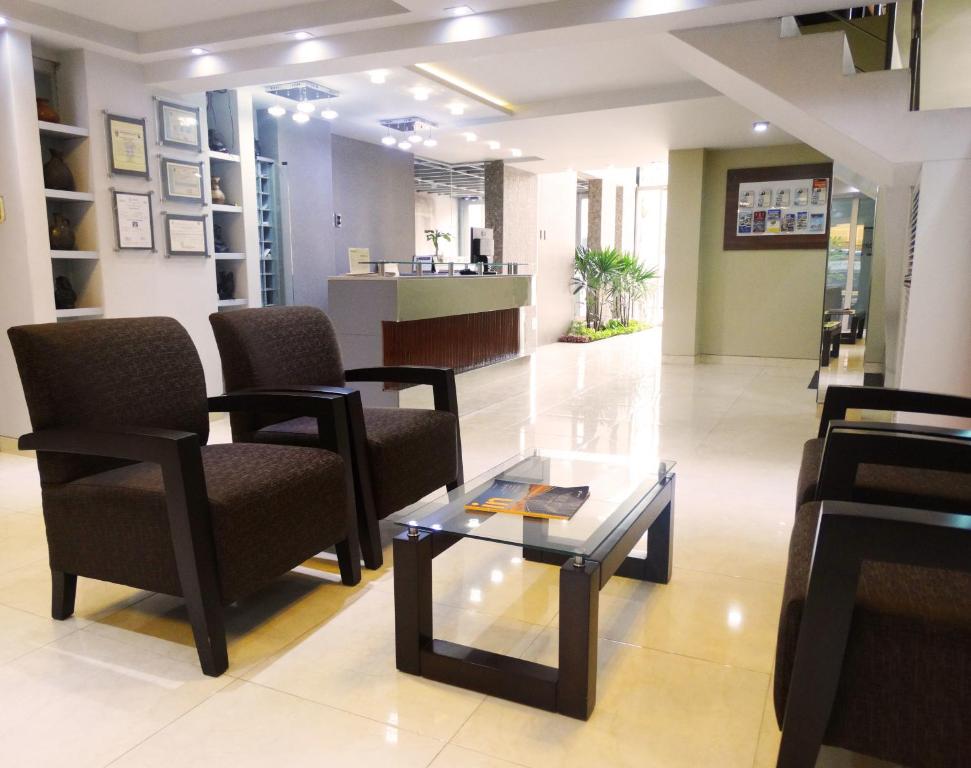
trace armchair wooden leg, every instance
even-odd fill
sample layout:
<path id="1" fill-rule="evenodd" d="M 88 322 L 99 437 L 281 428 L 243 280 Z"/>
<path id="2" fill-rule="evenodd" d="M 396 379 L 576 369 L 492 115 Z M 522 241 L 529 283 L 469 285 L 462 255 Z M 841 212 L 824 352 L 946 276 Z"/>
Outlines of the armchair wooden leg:
<path id="1" fill-rule="evenodd" d="M 361 579 L 361 566 L 358 548 L 350 537 L 339 542 L 335 546 L 341 575 L 342 583 L 348 586 L 353 586 L 359 583 Z"/>
<path id="2" fill-rule="evenodd" d="M 218 596 L 203 597 L 198 594 L 192 598 L 185 596 L 187 609 L 202 670 L 208 676 L 219 677 L 228 667 L 228 655 L 223 613 Z"/>
<path id="3" fill-rule="evenodd" d="M 74 613 L 75 607 L 77 576 L 52 569 L 52 617 L 57 620 L 64 620 L 68 618 Z"/>

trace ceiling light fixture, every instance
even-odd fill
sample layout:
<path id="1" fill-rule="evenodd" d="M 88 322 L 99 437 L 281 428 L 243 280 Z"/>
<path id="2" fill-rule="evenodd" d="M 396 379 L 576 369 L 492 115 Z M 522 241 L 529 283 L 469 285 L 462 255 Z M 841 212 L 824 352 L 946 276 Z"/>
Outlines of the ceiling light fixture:
<path id="1" fill-rule="evenodd" d="M 381 138 L 381 143 L 387 146 L 394 146 L 397 142 L 395 138 L 389 134 Z"/>
<path id="2" fill-rule="evenodd" d="M 464 136 L 467 142 L 471 143 L 476 141 L 478 137 L 474 132 L 465 132 L 461 135 Z"/>
<path id="3" fill-rule="evenodd" d="M 408 141 L 403 141 L 398 143 L 398 148 L 404 151 L 409 151 L 412 149 L 412 145 Z"/>
<path id="4" fill-rule="evenodd" d="M 407 141 L 414 143 L 421 143 L 423 139 L 421 135 L 416 131 L 407 137 Z"/>
<path id="5" fill-rule="evenodd" d="M 292 38 L 299 41 L 304 41 L 313 38 L 313 34 L 306 31 L 298 31 L 291 33 Z"/>
<path id="6" fill-rule="evenodd" d="M 501 142 L 494 140 L 490 140 L 486 142 L 489 149 L 492 150 L 499 150 L 501 147 Z"/>
<path id="7" fill-rule="evenodd" d="M 306 123 L 311 119 L 308 113 L 302 112 L 296 112 L 292 114 L 292 119 L 296 122 L 301 124 Z"/>
<path id="8" fill-rule="evenodd" d="M 437 140 L 432 138 L 428 138 L 423 143 L 425 147 L 433 148 L 438 144 Z"/>
<path id="9" fill-rule="evenodd" d="M 480 101 L 486 102 L 510 114 L 513 110 L 510 104 L 504 100 L 491 94 L 453 74 L 441 69 L 435 65 L 427 63 L 418 63 L 412 68 L 444 84 L 458 89 Z"/>
<path id="10" fill-rule="evenodd" d="M 383 84 L 387 81 L 388 70 L 382 69 L 374 70 L 368 72 L 371 84 Z"/>
<path id="11" fill-rule="evenodd" d="M 444 9 L 446 13 L 454 17 L 460 17 L 474 14 L 475 12 L 469 5 L 460 5 L 458 6 L 449 7 Z"/>
<path id="12" fill-rule="evenodd" d="M 415 100 L 420 101 L 427 101 L 431 93 L 431 89 L 427 87 L 422 86 L 418 86 L 411 89 Z"/>
<path id="13" fill-rule="evenodd" d="M 512 148 L 511 147 L 510 152 L 513 157 L 517 157 L 517 158 L 522 156 L 522 150 L 517 148 Z"/>
<path id="14" fill-rule="evenodd" d="M 753 131 L 757 133 L 763 133 L 767 131 L 770 125 L 769 121 L 757 121 L 753 123 Z"/>
<path id="15" fill-rule="evenodd" d="M 8 21 L 5 17 L 1 16 L 0 17 L 0 26 L 6 26 L 8 22 Z"/>
<path id="16" fill-rule="evenodd" d="M 330 109 L 324 110 L 320 113 L 322 118 L 326 120 L 332 120 L 336 119 L 339 115 L 337 111 Z"/>
<path id="17" fill-rule="evenodd" d="M 197 56 L 202 55 L 209 53 L 207 49 L 200 47 L 194 47 L 190 50 L 192 54 Z"/>
<path id="18" fill-rule="evenodd" d="M 314 112 L 315 108 L 314 104 L 307 102 L 300 102 L 297 106 L 298 110 L 303 113 L 310 114 Z"/>
<path id="19" fill-rule="evenodd" d="M 279 105 L 273 105 L 267 110 L 270 115 L 274 117 L 283 117 L 286 113 L 286 109 Z"/>
<path id="20" fill-rule="evenodd" d="M 459 103 L 451 103 L 448 108 L 450 113 L 454 116 L 460 116 L 464 114 L 465 110 L 465 106 Z"/>

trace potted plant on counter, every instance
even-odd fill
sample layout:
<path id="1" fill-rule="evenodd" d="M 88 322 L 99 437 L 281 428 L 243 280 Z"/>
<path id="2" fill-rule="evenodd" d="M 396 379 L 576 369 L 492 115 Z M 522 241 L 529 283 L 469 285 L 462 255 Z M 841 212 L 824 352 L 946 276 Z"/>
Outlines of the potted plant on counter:
<path id="1" fill-rule="evenodd" d="M 439 243 L 443 240 L 447 242 L 451 242 L 452 238 L 451 234 L 447 232 L 434 229 L 427 229 L 424 230 L 426 241 L 431 242 L 435 249 L 434 257 L 436 262 L 442 261 L 441 260 L 439 249 Z"/>

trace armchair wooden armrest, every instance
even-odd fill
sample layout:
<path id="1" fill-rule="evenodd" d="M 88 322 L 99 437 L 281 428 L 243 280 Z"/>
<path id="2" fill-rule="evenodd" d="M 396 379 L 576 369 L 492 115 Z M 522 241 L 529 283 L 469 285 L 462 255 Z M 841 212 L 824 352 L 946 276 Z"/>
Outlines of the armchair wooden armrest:
<path id="1" fill-rule="evenodd" d="M 847 409 L 859 409 L 919 413 L 967 418 L 971 418 L 971 398 L 925 392 L 878 387 L 854 386 L 830 386 L 827 390 L 819 429 L 818 437 L 825 437 L 832 421 L 845 419 Z"/>
<path id="2" fill-rule="evenodd" d="M 345 371 L 346 380 L 350 382 L 386 382 L 430 385 L 433 389 L 435 410 L 448 411 L 458 416 L 458 409 L 454 370 L 450 368 L 427 366 L 387 366 L 383 367 L 352 369 Z"/>

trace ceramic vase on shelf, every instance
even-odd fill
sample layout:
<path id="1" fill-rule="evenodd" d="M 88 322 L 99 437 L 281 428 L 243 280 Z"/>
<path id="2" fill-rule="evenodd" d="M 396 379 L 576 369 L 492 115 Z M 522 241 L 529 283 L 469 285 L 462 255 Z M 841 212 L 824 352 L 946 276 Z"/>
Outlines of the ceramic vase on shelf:
<path id="1" fill-rule="evenodd" d="M 55 309 L 74 309 L 76 305 L 77 295 L 69 279 L 65 276 L 55 276 L 55 288 L 54 292 L 55 304 Z"/>
<path id="2" fill-rule="evenodd" d="M 60 117 L 58 113 L 46 98 L 36 98 L 37 110 L 37 114 L 38 120 L 51 123 L 60 123 Z"/>
<path id="3" fill-rule="evenodd" d="M 235 298 L 235 276 L 233 272 L 229 271 L 219 271 L 217 274 L 217 295 L 220 300 L 230 300 Z"/>
<path id="4" fill-rule="evenodd" d="M 48 148 L 50 157 L 43 167 L 43 173 L 45 188 L 54 190 L 71 191 L 76 191 L 75 181 L 72 173 L 59 151 L 53 148 Z"/>
<path id="5" fill-rule="evenodd" d="M 69 220 L 62 214 L 56 212 L 52 215 L 49 227 L 49 233 L 50 245 L 53 250 L 74 250 L 75 246 L 75 234 Z"/>
<path id="6" fill-rule="evenodd" d="M 213 204 L 218 204 L 220 205 L 225 204 L 227 199 L 225 194 L 221 189 L 219 185 L 220 179 L 222 177 L 211 176 L 211 199 Z"/>

